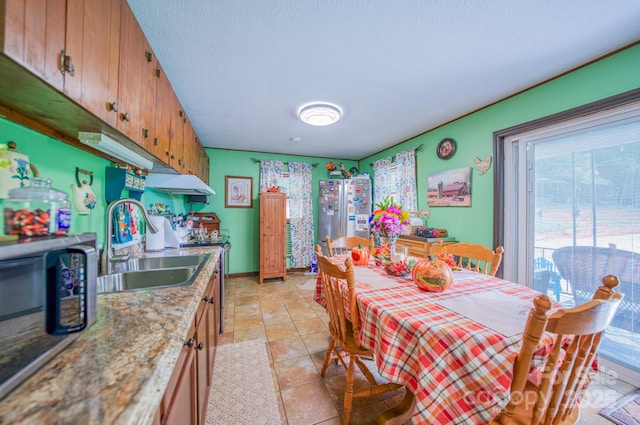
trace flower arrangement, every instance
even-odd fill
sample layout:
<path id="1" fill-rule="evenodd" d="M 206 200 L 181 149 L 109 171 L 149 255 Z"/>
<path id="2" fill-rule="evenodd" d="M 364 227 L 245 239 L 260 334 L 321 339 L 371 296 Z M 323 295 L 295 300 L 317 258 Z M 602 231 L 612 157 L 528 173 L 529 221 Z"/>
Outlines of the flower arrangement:
<path id="1" fill-rule="evenodd" d="M 389 257 L 389 243 L 385 243 L 373 248 L 371 252 L 371 254 L 375 257 Z"/>
<path id="2" fill-rule="evenodd" d="M 455 258 L 452 254 L 446 253 L 441 252 L 434 255 L 434 259 L 439 260 L 443 262 L 449 266 L 452 270 L 461 270 L 457 267 L 457 263 Z"/>
<path id="3" fill-rule="evenodd" d="M 390 275 L 398 277 L 403 277 L 408 275 L 411 273 L 411 269 L 406 261 L 388 261 L 384 263 L 385 272 Z"/>
<path id="4" fill-rule="evenodd" d="M 395 239 L 400 235 L 405 225 L 409 225 L 409 212 L 403 211 L 401 206 L 395 203 L 394 197 L 385 197 L 382 202 L 376 204 L 377 209 L 373 211 L 369 219 L 372 232 L 378 232 L 383 237 L 390 239 Z"/>

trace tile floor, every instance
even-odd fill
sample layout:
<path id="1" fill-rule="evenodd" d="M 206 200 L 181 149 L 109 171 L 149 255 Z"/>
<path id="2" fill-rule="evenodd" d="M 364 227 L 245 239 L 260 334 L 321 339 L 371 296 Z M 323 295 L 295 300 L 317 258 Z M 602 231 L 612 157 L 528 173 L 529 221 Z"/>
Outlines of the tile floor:
<path id="1" fill-rule="evenodd" d="M 327 316 L 323 308 L 313 301 L 313 277 L 300 273 L 288 273 L 286 283 L 279 279 L 269 279 L 260 286 L 257 276 L 228 278 L 226 290 L 225 331 L 218 343 L 222 344 L 260 338 L 267 342 L 274 375 L 274 384 L 277 390 L 283 424 L 294 425 L 337 425 L 341 423 L 340 417 L 345 378 L 343 368 L 332 363 L 324 380 L 319 374 L 329 341 L 329 332 L 326 325 Z M 619 380 L 601 376 L 591 385 L 583 406 L 581 424 L 612 424 L 597 414 L 599 410 L 635 388 Z M 351 424 L 375 424 L 375 419 L 381 412 L 398 403 L 404 395 L 401 390 L 396 394 L 354 401 Z M 365 379 L 361 375 L 359 381 Z"/>

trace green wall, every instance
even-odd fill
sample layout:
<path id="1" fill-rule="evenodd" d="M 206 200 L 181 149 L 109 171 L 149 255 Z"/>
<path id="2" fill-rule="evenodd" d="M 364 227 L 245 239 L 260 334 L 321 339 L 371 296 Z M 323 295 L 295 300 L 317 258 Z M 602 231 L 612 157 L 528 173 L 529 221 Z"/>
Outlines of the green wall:
<path id="1" fill-rule="evenodd" d="M 231 236 L 230 273 L 258 272 L 259 268 L 259 208 L 258 201 L 260 165 L 251 159 L 266 160 L 280 160 L 286 162 L 306 162 L 319 165 L 313 169 L 314 221 L 317 221 L 317 211 L 318 181 L 329 178 L 328 171 L 324 168 L 330 159 L 337 165 L 342 161 L 347 169 L 358 165 L 356 161 L 343 160 L 332 158 L 324 158 L 274 154 L 216 149 L 206 149 L 210 159 L 210 185 L 216 192 L 210 204 L 201 209 L 204 212 L 216 212 L 221 221 L 221 229 L 228 229 Z M 225 208 L 225 176 L 240 176 L 253 178 L 253 208 Z M 317 241 L 317 228 L 315 236 Z"/>
<path id="2" fill-rule="evenodd" d="M 70 185 L 76 184 L 75 167 L 94 172 L 94 179 L 92 189 L 96 197 L 97 206 L 89 215 L 79 215 L 72 204 L 72 221 L 70 233 L 95 232 L 99 244 L 104 244 L 106 201 L 104 197 L 105 187 L 105 169 L 113 164 L 109 161 L 19 125 L 0 117 L 0 143 L 6 144 L 10 141 L 16 142 L 18 151 L 27 155 L 31 163 L 35 165 L 38 170 L 40 177 L 51 179 L 53 188 L 67 192 L 71 203 L 74 196 Z M 153 202 L 161 202 L 171 205 L 172 211 L 177 213 L 186 212 L 188 205 L 184 205 L 184 197 L 180 195 L 172 195 L 147 189 L 141 200 L 146 205 Z M 4 214 L 0 218 L 0 233 L 4 235 Z M 87 179 L 87 175 L 81 174 L 81 179 Z M 0 200 L 0 206 L 4 204 L 4 200 Z M 128 196 L 126 190 L 122 196 Z"/>
<path id="3" fill-rule="evenodd" d="M 409 140 L 358 162 L 344 161 L 346 169 L 356 166 L 372 174 L 371 163 L 378 159 L 424 143 L 425 149 L 417 154 L 419 209 L 427 209 L 427 173 L 462 167 L 474 167 L 474 157 L 482 158 L 493 153 L 493 132 L 640 87 L 640 44 L 580 69 Z M 193 204 L 195 212 L 216 212 L 221 220 L 221 228 L 230 230 L 232 244 L 230 273 L 256 272 L 259 267 L 259 246 L 257 193 L 259 189 L 259 166 L 252 158 L 319 163 L 313 172 L 313 198 L 317 199 L 317 181 L 329 177 L 324 166 L 330 158 L 321 158 L 213 149 L 206 149 L 210 159 L 210 185 L 216 192 L 209 205 Z M 72 210 L 72 232 L 96 231 L 99 243 L 104 241 L 104 213 L 106 209 L 104 198 L 104 170 L 110 162 L 33 131 L 0 117 L 0 144 L 13 140 L 18 144 L 18 150 L 28 155 L 39 170 L 41 176 L 52 179 L 52 187 L 71 193 L 70 185 L 75 182 L 75 166 L 94 172 L 93 189 L 99 203 L 91 215 L 81 216 Z M 451 235 L 463 240 L 491 245 L 493 241 L 493 164 L 488 174 L 482 176 L 474 168 L 472 175 L 472 207 L 431 207 L 430 226 L 447 228 Z M 250 209 L 224 207 L 224 176 L 253 176 L 254 204 Z M 173 211 L 177 213 L 190 211 L 182 195 L 170 195 L 148 189 L 142 197 L 143 203 L 162 202 L 170 204 Z M 446 137 L 454 138 L 458 144 L 457 153 L 447 161 L 436 158 L 435 149 L 439 141 Z M 317 213 L 317 200 L 313 208 Z"/>
<path id="4" fill-rule="evenodd" d="M 473 167 L 475 157 L 483 159 L 488 155 L 493 156 L 493 133 L 497 131 L 640 87 L 640 44 L 615 55 L 563 76 L 416 137 L 384 151 L 361 160 L 361 170 L 373 173 L 369 165 L 378 159 L 422 144 L 426 146 L 417 156 L 418 203 L 420 209 L 427 209 L 427 179 L 429 173 L 464 167 Z M 486 175 L 480 175 L 478 170 L 472 168 L 472 207 L 432 207 L 428 226 L 446 228 L 451 236 L 461 240 L 493 246 L 493 174 L 495 163 Z M 457 150 L 454 156 L 447 160 L 440 160 L 435 153 L 437 144 L 447 136 L 457 141 Z"/>
<path id="5" fill-rule="evenodd" d="M 30 162 L 36 166 L 40 177 L 51 179 L 53 188 L 67 192 L 71 202 L 73 193 L 70 184 L 76 184 L 75 167 L 94 172 L 94 181 L 92 186 L 97 202 L 97 206 L 91 214 L 82 216 L 78 214 L 72 206 L 72 221 L 70 233 L 97 232 L 99 241 L 103 239 L 105 230 L 104 219 L 104 212 L 106 208 L 104 198 L 104 185 L 105 167 L 109 166 L 110 162 L 49 137 L 16 124 L 0 117 L 0 143 L 5 144 L 10 141 L 16 142 L 18 151 L 28 155 Z M 2 232 L 4 235 L 4 221 L 2 221 Z M 81 178 L 88 177 L 81 174 Z M 0 206 L 4 202 L 0 200 Z"/>

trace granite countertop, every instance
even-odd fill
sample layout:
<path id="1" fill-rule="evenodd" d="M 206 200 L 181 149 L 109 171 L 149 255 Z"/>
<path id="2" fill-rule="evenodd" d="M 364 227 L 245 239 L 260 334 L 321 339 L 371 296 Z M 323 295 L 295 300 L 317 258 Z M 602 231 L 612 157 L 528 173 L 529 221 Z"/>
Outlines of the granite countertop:
<path id="1" fill-rule="evenodd" d="M 8 395 L 0 401 L 0 424 L 151 424 L 155 416 L 207 284 L 216 267 L 222 248 L 217 246 L 197 248 L 166 249 L 162 252 L 145 254 L 139 256 L 168 256 L 207 253 L 213 253 L 191 286 L 133 291 L 98 295 L 98 313 L 96 323 L 84 332 L 68 347 Z"/>

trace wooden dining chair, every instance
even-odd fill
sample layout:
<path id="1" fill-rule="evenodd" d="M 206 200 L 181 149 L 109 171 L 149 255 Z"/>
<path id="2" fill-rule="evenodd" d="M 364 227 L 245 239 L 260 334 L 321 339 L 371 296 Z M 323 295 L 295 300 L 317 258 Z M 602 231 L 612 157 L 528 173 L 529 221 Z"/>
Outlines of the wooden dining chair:
<path id="1" fill-rule="evenodd" d="M 369 247 L 370 250 L 374 248 L 374 237 L 372 233 L 368 239 L 356 236 L 344 237 L 335 238 L 332 242 L 327 234 L 326 239 L 327 247 L 329 255 L 330 256 L 345 254 L 349 253 L 351 249 L 360 245 L 364 247 Z"/>
<path id="2" fill-rule="evenodd" d="M 552 304 L 547 295 L 540 295 L 534 299 L 534 306 L 529 315 L 523 335 L 523 344 L 514 364 L 514 372 L 510 390 L 510 402 L 492 423 L 501 425 L 573 424 L 579 420 L 579 407 L 578 402 L 590 382 L 590 374 L 604 330 L 608 327 L 624 295 L 613 291 L 618 284 L 618 278 L 611 274 L 602 279 L 603 286 L 599 288 L 593 300 L 571 309 L 562 309 L 547 317 Z M 533 355 L 544 332 L 554 334 L 554 340 L 550 353 L 541 367 L 542 375 L 537 386 L 529 378 Z M 569 341 L 566 346 L 562 346 L 564 341 Z"/>
<path id="3" fill-rule="evenodd" d="M 463 242 L 461 243 L 450 244 L 442 246 L 442 252 L 449 253 L 458 257 L 458 267 L 483 273 L 495 276 L 500 265 L 504 250 L 503 246 L 498 246 L 495 251 L 483 245 Z"/>
<path id="4" fill-rule="evenodd" d="M 342 424 L 349 424 L 352 410 L 353 398 L 370 397 L 397 390 L 404 385 L 393 383 L 378 383 L 371 372 L 363 361 L 361 357 L 373 357 L 373 352 L 359 345 L 358 340 L 360 322 L 355 293 L 355 282 L 353 266 L 351 258 L 347 258 L 344 263 L 344 269 L 339 265 L 333 264 L 328 257 L 318 254 L 319 275 L 321 279 L 325 299 L 330 320 L 329 325 L 331 339 L 321 372 L 321 376 L 325 376 L 332 358 L 336 358 L 346 370 L 346 381 L 343 407 Z M 414 397 L 406 390 L 409 397 L 405 396 L 407 406 L 402 406 L 406 410 L 401 418 L 395 418 L 393 422 L 379 422 L 377 423 L 401 424 L 411 416 L 415 405 Z M 356 364 L 366 378 L 370 385 L 354 392 L 355 370 Z M 349 302 L 348 318 L 345 304 L 345 295 Z M 340 281 L 347 283 L 343 291 Z"/>

